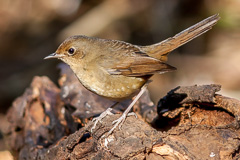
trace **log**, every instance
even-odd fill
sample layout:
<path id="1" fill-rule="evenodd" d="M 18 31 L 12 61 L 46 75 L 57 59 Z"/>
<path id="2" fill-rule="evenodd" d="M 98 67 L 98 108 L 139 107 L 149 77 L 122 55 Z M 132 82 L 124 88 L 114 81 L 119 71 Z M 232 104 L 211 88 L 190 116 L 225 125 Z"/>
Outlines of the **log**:
<path id="1" fill-rule="evenodd" d="M 240 101 L 235 99 L 216 94 L 222 86 L 214 84 L 210 85 L 192 86 L 180 86 L 172 90 L 164 97 L 159 102 L 155 107 L 149 97 L 149 92 L 145 93 L 134 107 L 133 110 L 139 117 L 132 116 L 128 116 L 121 129 L 116 129 L 111 135 L 106 136 L 107 132 L 113 127 L 112 122 L 121 116 L 116 114 L 105 117 L 102 122 L 97 124 L 96 128 L 91 132 L 93 124 L 91 120 L 112 105 L 114 102 L 107 100 L 92 93 L 85 89 L 79 82 L 67 65 L 60 64 L 60 71 L 59 87 L 54 84 L 48 77 L 34 77 L 30 87 L 26 89 L 23 95 L 14 101 L 6 116 L 8 120 L 7 128 L 1 128 L 4 134 L 5 140 L 8 144 L 9 148 L 16 159 L 92 159 L 145 159 L 149 160 L 160 159 L 178 159 L 182 160 L 191 159 L 239 159 L 239 153 L 240 144 L 239 135 L 239 113 Z M 128 106 L 129 100 L 115 107 L 115 113 L 121 113 Z"/>

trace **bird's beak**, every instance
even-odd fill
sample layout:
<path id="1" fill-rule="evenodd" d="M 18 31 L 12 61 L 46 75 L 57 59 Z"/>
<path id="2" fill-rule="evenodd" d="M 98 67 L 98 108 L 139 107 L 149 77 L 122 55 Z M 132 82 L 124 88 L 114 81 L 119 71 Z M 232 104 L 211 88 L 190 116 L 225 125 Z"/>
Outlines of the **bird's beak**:
<path id="1" fill-rule="evenodd" d="M 45 59 L 58 58 L 60 58 L 64 56 L 65 55 L 61 55 L 54 53 L 51 54 L 44 58 Z"/>

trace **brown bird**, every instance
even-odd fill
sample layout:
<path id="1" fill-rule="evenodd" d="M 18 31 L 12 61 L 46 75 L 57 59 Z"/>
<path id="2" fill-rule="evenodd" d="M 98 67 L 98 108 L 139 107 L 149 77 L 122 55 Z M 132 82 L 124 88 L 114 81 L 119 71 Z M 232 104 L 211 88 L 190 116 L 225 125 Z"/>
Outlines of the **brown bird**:
<path id="1" fill-rule="evenodd" d="M 67 38 L 58 48 L 55 53 L 49 55 L 44 59 L 57 58 L 68 64 L 76 75 L 80 82 L 89 90 L 101 96 L 117 101 L 131 97 L 138 94 L 119 119 L 112 123 L 116 123 L 113 128 L 109 131 L 109 135 L 118 126 L 120 127 L 134 104 L 140 97 L 146 89 L 148 79 L 155 73 L 159 74 L 175 70 L 176 68 L 166 64 L 168 53 L 206 32 L 212 28 L 216 24 L 220 17 L 216 14 L 192 26 L 176 35 L 156 44 L 144 46 L 135 45 L 121 41 L 115 40 L 109 40 L 78 35 Z M 98 121 L 99 121 L 108 114 L 112 114 L 110 108 L 108 110 L 102 113 L 99 117 L 95 119 L 94 129 Z"/>

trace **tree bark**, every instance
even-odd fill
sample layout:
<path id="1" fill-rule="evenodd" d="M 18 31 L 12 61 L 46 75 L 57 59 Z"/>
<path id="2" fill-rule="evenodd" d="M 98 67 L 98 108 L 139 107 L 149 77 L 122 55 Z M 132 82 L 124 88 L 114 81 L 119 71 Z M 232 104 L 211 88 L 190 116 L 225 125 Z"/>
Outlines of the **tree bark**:
<path id="1" fill-rule="evenodd" d="M 113 127 L 112 122 L 118 118 L 120 114 L 111 115 L 104 118 L 101 123 L 98 123 L 96 128 L 91 132 L 93 124 L 91 120 L 112 105 L 114 102 L 107 100 L 92 93 L 85 89 L 66 65 L 60 65 L 61 77 L 59 80 L 60 89 L 46 77 L 35 77 L 32 82 L 30 87 L 25 91 L 23 95 L 15 100 L 7 114 L 8 122 L 7 128 L 1 128 L 5 135 L 5 139 L 16 159 L 105 159 L 145 159 L 149 160 L 162 159 L 239 159 L 239 153 L 240 144 L 239 135 L 239 114 L 240 101 L 217 94 L 221 87 L 220 85 L 206 85 L 198 86 L 178 87 L 169 92 L 166 96 L 161 99 L 156 107 L 152 104 L 147 91 L 133 108 L 138 117 L 128 116 L 121 129 L 116 128 L 112 134 L 108 136 L 105 134 Z M 130 101 L 122 103 L 115 108 L 115 113 L 121 113 Z"/>

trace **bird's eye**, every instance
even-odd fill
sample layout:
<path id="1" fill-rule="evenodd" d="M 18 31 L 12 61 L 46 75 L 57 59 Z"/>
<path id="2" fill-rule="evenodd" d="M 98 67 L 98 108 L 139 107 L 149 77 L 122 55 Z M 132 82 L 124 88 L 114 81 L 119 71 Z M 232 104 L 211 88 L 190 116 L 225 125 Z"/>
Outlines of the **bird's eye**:
<path id="1" fill-rule="evenodd" d="M 70 55 L 73 55 L 75 51 L 75 49 L 74 48 L 70 48 L 68 51 L 69 56 Z"/>

